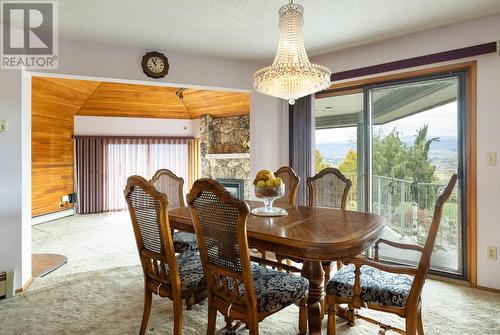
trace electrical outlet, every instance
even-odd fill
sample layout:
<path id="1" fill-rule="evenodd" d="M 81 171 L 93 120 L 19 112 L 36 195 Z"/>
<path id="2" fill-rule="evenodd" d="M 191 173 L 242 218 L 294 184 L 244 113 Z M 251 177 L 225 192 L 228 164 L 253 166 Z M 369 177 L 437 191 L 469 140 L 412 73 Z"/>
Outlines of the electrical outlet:
<path id="1" fill-rule="evenodd" d="M 6 132 L 7 130 L 7 121 L 5 120 L 0 120 L 0 132 Z"/>
<path id="2" fill-rule="evenodd" d="M 490 260 L 497 260 L 497 247 L 493 246 L 487 246 L 487 259 Z"/>
<path id="3" fill-rule="evenodd" d="M 497 156 L 496 152 L 487 152 L 487 166 L 496 166 L 497 164 Z"/>

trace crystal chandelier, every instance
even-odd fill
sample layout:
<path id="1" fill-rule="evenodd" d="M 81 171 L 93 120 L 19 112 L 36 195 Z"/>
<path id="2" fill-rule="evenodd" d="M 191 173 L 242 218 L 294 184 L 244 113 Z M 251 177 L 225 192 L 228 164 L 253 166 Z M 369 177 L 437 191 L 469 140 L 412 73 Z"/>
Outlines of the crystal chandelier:
<path id="1" fill-rule="evenodd" d="M 279 20 L 280 36 L 278 50 L 272 65 L 263 68 L 257 71 L 254 75 L 254 88 L 259 92 L 288 100 L 293 105 L 298 98 L 309 95 L 327 88 L 330 86 L 330 77 L 331 73 L 329 69 L 323 66 L 315 64 L 311 64 L 306 53 L 303 38 L 302 28 L 303 24 L 303 7 L 290 0 L 289 4 L 282 6 L 279 11 L 280 21 Z"/>

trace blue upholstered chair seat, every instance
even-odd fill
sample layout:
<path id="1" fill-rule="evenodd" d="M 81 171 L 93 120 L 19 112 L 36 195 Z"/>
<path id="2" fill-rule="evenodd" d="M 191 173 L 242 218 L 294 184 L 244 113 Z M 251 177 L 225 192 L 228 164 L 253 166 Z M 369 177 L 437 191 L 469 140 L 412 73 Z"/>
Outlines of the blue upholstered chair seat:
<path id="1" fill-rule="evenodd" d="M 300 276 L 293 275 L 266 268 L 260 265 L 252 264 L 253 281 L 257 299 L 257 308 L 259 312 L 272 313 L 280 310 L 290 305 L 296 301 L 304 297 L 309 287 L 309 283 L 308 280 Z M 240 290 L 244 291 L 244 286 Z"/>
<path id="2" fill-rule="evenodd" d="M 413 277 L 408 275 L 390 273 L 365 265 L 361 267 L 361 286 L 362 290 L 361 297 L 362 301 L 368 303 L 376 303 L 387 306 L 404 307 L 408 298 L 413 281 Z M 353 289 L 355 278 L 355 267 L 352 263 L 341 268 L 330 280 L 326 288 L 326 294 L 340 297 L 353 297 Z"/>
<path id="3" fill-rule="evenodd" d="M 205 286 L 204 274 L 201 262 L 199 252 L 186 252 L 180 254 L 176 256 L 177 264 L 178 265 L 182 289 L 190 289 Z M 165 269 L 168 274 L 169 269 L 167 264 L 165 264 Z"/>
<path id="4" fill-rule="evenodd" d="M 197 252 L 198 250 L 197 240 L 195 234 L 187 232 L 174 232 L 173 237 L 174 248 L 176 253 L 193 252 Z"/>

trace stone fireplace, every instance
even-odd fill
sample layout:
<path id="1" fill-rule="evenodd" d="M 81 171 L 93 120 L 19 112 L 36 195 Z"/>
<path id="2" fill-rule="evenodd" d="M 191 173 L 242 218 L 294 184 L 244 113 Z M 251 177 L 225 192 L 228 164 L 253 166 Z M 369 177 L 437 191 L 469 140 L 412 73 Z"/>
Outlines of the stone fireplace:
<path id="1" fill-rule="evenodd" d="M 249 151 L 250 135 L 250 119 L 249 115 L 235 116 L 219 118 L 213 118 L 208 115 L 203 115 L 200 121 L 200 130 L 201 136 L 200 143 L 201 165 L 201 176 L 211 178 L 222 182 L 230 192 L 234 192 L 245 199 L 250 199 L 250 195 L 252 190 L 252 185 L 250 175 L 250 155 Z"/>
<path id="2" fill-rule="evenodd" d="M 244 199 L 245 197 L 244 193 L 245 189 L 244 184 L 244 180 L 242 179 L 219 178 L 218 178 L 215 180 L 217 181 L 225 187 L 233 196 L 234 197 L 240 199 Z"/>

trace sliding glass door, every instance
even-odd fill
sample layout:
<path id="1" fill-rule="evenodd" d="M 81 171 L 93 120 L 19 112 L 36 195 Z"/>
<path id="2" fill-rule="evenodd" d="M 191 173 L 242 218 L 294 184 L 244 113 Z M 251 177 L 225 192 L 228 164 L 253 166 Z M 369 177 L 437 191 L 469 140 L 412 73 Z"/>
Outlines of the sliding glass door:
<path id="1" fill-rule="evenodd" d="M 355 92 L 327 92 L 319 94 L 316 101 L 316 169 L 334 165 L 355 182 L 350 198 L 349 208 L 374 212 L 384 217 L 387 223 L 384 238 L 398 242 L 424 245 L 433 214 L 434 203 L 438 192 L 447 182 L 453 174 L 463 172 L 463 75 L 458 73 L 415 80 L 363 87 Z M 465 261 L 464 210 L 462 205 L 463 183 L 462 177 L 451 198 L 444 208 L 442 220 L 431 263 L 432 270 L 461 278 L 465 271 Z M 411 251 L 406 252 L 388 247 L 380 248 L 385 261 L 397 263 L 415 263 L 420 255 Z"/>
<path id="2" fill-rule="evenodd" d="M 344 175 L 351 180 L 353 184 L 349 194 L 347 208 L 355 210 L 365 210 L 365 197 L 364 186 L 365 182 L 364 149 L 365 130 L 364 99 L 362 90 L 355 90 L 342 94 L 328 94 L 315 101 L 315 122 L 316 126 L 315 137 L 316 148 L 315 155 L 315 167 L 317 172 L 326 167 L 335 167 L 341 170 Z"/>

